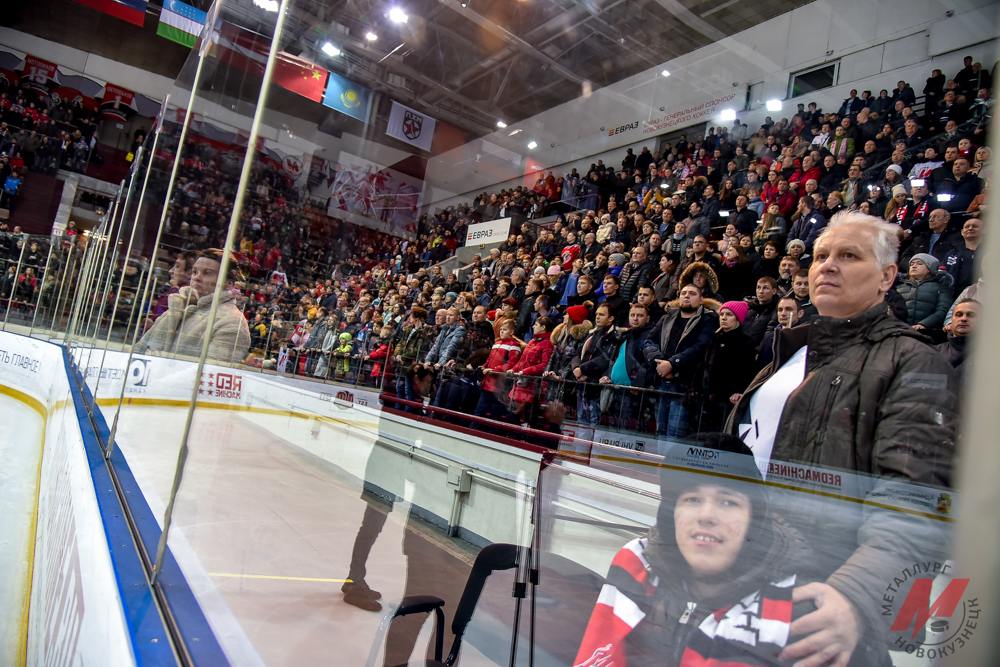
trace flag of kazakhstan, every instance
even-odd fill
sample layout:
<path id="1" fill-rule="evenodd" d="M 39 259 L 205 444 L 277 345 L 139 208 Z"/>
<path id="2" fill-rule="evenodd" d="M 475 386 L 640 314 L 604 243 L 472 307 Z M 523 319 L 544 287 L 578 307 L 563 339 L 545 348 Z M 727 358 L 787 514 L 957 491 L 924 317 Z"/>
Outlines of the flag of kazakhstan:
<path id="1" fill-rule="evenodd" d="M 366 115 L 369 111 L 369 104 L 374 94 L 371 90 L 350 81 L 331 71 L 322 103 L 327 106 L 364 122 L 368 122 Z"/>

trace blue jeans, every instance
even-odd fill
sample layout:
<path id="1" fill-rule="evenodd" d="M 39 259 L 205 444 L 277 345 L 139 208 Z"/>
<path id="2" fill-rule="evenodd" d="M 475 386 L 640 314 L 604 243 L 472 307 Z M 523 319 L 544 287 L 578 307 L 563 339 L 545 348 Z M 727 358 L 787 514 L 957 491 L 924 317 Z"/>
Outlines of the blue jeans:
<path id="1" fill-rule="evenodd" d="M 411 380 L 402 375 L 397 375 L 396 380 L 396 397 L 421 404 L 422 400 L 413 387 Z M 422 414 L 423 410 L 417 407 L 400 404 L 396 404 L 396 409 L 401 409 L 409 413 L 417 412 Z"/>
<path id="2" fill-rule="evenodd" d="M 657 424 L 657 434 L 671 438 L 683 438 L 688 434 L 689 426 L 689 413 L 683 402 L 683 395 L 670 395 L 662 394 L 658 399 L 656 420 Z M 673 383 L 663 383 L 659 388 L 664 391 L 676 392 L 683 394 L 685 388 Z"/>

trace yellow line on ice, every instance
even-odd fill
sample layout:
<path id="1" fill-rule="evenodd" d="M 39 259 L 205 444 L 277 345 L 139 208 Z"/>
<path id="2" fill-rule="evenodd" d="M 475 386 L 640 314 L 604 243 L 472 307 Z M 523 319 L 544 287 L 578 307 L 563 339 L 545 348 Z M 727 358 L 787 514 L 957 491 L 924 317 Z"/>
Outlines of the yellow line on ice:
<path id="1" fill-rule="evenodd" d="M 239 578 L 275 580 L 303 581 L 316 582 L 339 583 L 350 583 L 353 581 L 349 579 L 315 578 L 265 575 L 240 574 L 220 573 L 209 573 L 209 576 L 214 577 Z"/>

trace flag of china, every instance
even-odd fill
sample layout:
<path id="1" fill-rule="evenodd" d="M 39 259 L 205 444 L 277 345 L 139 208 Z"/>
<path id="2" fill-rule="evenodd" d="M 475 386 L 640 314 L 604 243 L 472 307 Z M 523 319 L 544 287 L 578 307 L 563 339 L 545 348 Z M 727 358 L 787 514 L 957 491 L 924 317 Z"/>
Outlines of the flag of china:
<path id="1" fill-rule="evenodd" d="M 328 71 L 309 62 L 280 51 L 276 58 L 272 79 L 273 83 L 319 103 L 322 99 L 328 76 Z"/>

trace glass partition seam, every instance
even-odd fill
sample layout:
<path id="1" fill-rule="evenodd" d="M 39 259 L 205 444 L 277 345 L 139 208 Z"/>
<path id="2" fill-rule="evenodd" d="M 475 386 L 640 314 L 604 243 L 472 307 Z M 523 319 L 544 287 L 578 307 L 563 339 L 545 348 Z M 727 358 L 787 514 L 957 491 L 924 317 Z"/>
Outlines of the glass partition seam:
<path id="1" fill-rule="evenodd" d="M 89 337 L 90 325 L 97 301 L 92 297 L 100 288 L 104 273 L 110 240 L 115 224 L 121 191 L 125 181 L 122 181 L 112 209 L 102 226 L 106 229 L 100 233 L 99 240 L 102 248 L 99 252 L 100 260 L 95 256 L 88 283 L 81 296 L 84 300 L 84 309 L 77 324 L 82 331 L 81 339 L 83 345 Z"/>
<path id="2" fill-rule="evenodd" d="M 2 326 L 0 327 L 0 331 L 5 331 L 9 315 L 17 285 L 17 280 L 20 274 L 24 254 L 27 244 L 28 234 L 22 234 L 22 244 L 17 265 L 15 272 L 15 283 L 8 298 L 8 302 Z"/>
<path id="3" fill-rule="evenodd" d="M 64 267 L 62 273 L 59 289 L 53 313 L 53 317 L 49 327 L 49 332 L 50 338 L 54 337 L 55 332 L 58 328 L 58 323 L 61 318 L 61 310 L 67 277 L 70 274 L 74 272 L 74 254 L 76 243 L 71 242 Z"/>
<path id="4" fill-rule="evenodd" d="M 28 337 L 31 337 L 32 335 L 40 308 L 42 292 L 43 291 L 46 277 L 49 273 L 53 253 L 52 246 L 55 244 L 50 236 L 46 263 L 41 276 L 38 282 L 39 284 L 37 297 L 31 323 L 29 327 Z"/>
<path id="5" fill-rule="evenodd" d="M 206 331 L 211 332 L 216 318 L 219 301 L 226 286 L 226 279 L 230 266 L 230 257 L 250 177 L 257 140 L 266 106 L 269 89 L 289 1 L 281 0 L 278 10 L 272 39 L 249 135 L 247 141 L 247 149 L 242 168 L 226 239 L 218 278 L 206 325 Z M 151 583 L 155 582 L 161 570 L 176 496 L 182 478 L 188 450 L 188 443 L 194 411 L 196 407 L 199 387 L 198 379 L 203 371 L 210 344 L 210 336 L 205 335 L 193 382 L 191 401 L 186 418 L 172 487 L 166 510 Z"/>
<path id="6" fill-rule="evenodd" d="M 92 354 L 97 345 L 97 339 L 106 309 L 106 305 L 114 275 L 114 269 L 120 255 L 119 247 L 125 220 L 125 206 L 121 206 L 123 212 L 118 220 L 114 242 L 112 246 L 111 261 L 106 263 L 102 268 L 95 293 L 98 297 L 98 301 L 91 310 L 90 320 L 93 325 L 93 332 L 90 342 L 87 365 L 89 370 Z M 131 182 L 125 201 L 126 206 L 131 190 Z M 102 280 L 104 284 L 103 290 L 99 287 Z M 88 333 L 91 328 L 88 323 Z"/>
<path id="7" fill-rule="evenodd" d="M 155 154 L 156 142 L 159 136 L 159 130 L 154 134 L 153 143 L 150 149 L 150 159 L 148 160 L 142 187 L 136 209 L 128 245 L 124 255 L 124 259 L 121 274 L 112 309 L 102 353 L 98 375 L 93 394 L 95 406 L 96 405 L 99 386 L 114 324 L 118 309 L 136 234 L 142 202 L 145 196 L 152 164 L 151 156 Z M 136 155 L 136 164 L 141 164 L 145 147 L 140 146 Z M 124 210 L 123 223 L 124 227 L 124 218 L 128 216 L 129 197 L 132 191 L 130 187 Z"/>
<path id="8" fill-rule="evenodd" d="M 89 239 L 85 245 L 85 254 L 78 283 L 76 292 L 73 297 L 70 319 L 67 325 L 67 337 L 66 342 L 67 346 L 72 346 L 75 337 L 85 308 L 86 296 L 96 263 L 96 257 L 101 252 L 103 233 L 100 231 L 104 224 L 97 226 L 96 239 L 93 232 L 89 235 Z"/>

